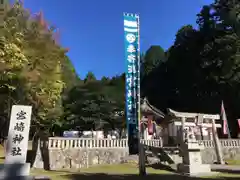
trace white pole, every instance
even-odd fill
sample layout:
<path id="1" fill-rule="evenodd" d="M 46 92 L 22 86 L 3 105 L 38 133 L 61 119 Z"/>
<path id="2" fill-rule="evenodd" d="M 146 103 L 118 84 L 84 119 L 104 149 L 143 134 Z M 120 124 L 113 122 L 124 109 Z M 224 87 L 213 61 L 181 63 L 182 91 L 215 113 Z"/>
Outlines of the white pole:
<path id="1" fill-rule="evenodd" d="M 145 156 L 145 151 L 144 146 L 145 145 L 141 144 L 141 138 L 140 134 L 141 134 L 140 130 L 141 130 L 140 126 L 141 116 L 140 99 L 140 67 L 141 63 L 140 65 L 140 20 L 139 15 L 137 15 L 138 31 L 138 72 L 137 70 L 138 76 L 138 80 L 137 78 L 138 84 L 137 88 L 138 102 L 137 100 L 138 106 L 138 112 L 137 116 L 138 118 L 139 132 L 138 136 L 139 152 L 139 175 L 144 176 L 146 175 Z"/>

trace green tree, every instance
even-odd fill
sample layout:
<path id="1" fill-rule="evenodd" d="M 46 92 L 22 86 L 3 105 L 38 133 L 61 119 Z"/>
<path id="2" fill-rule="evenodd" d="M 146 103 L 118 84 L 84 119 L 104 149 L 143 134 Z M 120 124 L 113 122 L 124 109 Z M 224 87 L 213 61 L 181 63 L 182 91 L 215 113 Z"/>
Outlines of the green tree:
<path id="1" fill-rule="evenodd" d="M 34 17 L 29 14 L 23 7 L 21 3 L 17 2 L 11 7 L 9 9 L 6 16 L 5 25 L 2 31 L 2 44 L 0 52 L 1 56 L 1 70 L 0 92 L 2 98 L 8 100 L 1 103 L 1 112 L 9 115 L 10 107 L 14 104 L 29 104 L 33 106 L 33 120 L 32 124 L 35 128 L 34 132 L 41 127 L 48 129 L 61 118 L 62 111 L 62 98 L 65 83 L 71 74 L 71 77 L 74 77 L 74 70 L 66 72 L 66 64 L 68 64 L 68 69 L 70 69 L 69 59 L 66 57 L 64 49 L 55 43 L 53 38 L 54 28 L 47 26 L 44 22 L 41 14 Z M 67 85 L 69 85 L 69 81 L 68 79 Z"/>
<path id="2" fill-rule="evenodd" d="M 151 46 L 146 52 L 142 58 L 141 66 L 143 67 L 143 76 L 146 75 L 147 75 L 157 67 L 158 67 L 161 62 L 165 61 L 165 53 L 163 49 L 159 46 Z"/>
<path id="3" fill-rule="evenodd" d="M 152 83 L 155 81 L 154 78 L 156 74 L 157 68 L 160 67 L 161 64 L 165 62 L 166 59 L 165 54 L 165 53 L 162 47 L 158 46 L 151 46 L 145 53 L 141 55 L 141 95 L 142 97 L 146 96 L 151 93 L 156 85 L 156 84 Z M 153 75 L 154 73 L 155 75 Z"/>
<path id="4" fill-rule="evenodd" d="M 84 80 L 84 83 L 93 82 L 91 81 L 96 81 L 96 78 L 93 72 L 88 72 Z"/>
<path id="5" fill-rule="evenodd" d="M 76 86 L 70 91 L 65 103 L 65 111 L 69 113 L 67 113 L 65 119 L 69 119 L 66 122 L 69 124 L 64 127 L 73 127 L 80 126 L 83 130 L 90 129 L 97 129 L 102 128 L 107 129 L 105 128 L 113 129 L 117 128 L 122 127 L 123 123 L 123 119 L 116 115 L 116 113 L 124 111 L 124 85 L 123 76 L 117 76 L 107 81 L 103 79 L 99 81 L 95 79 L 92 81 L 91 78 L 83 84 Z M 90 77 L 95 77 L 92 73 Z"/>
<path id="6" fill-rule="evenodd" d="M 1 29 L 1 41 L 0 54 L 1 58 L 0 63 L 0 104 L 1 120 L 6 122 L 2 122 L 1 125 L 3 125 L 1 128 L 1 137 L 7 135 L 8 125 L 8 121 L 10 117 L 11 105 L 19 103 L 25 103 L 25 97 L 22 93 L 24 92 L 24 84 L 26 80 L 24 76 L 23 72 L 29 62 L 28 57 L 24 53 L 23 43 L 24 41 L 22 32 L 16 31 L 19 25 L 18 21 L 15 21 L 14 16 L 12 19 L 12 11 L 17 9 L 19 7 L 16 5 L 7 13 L 7 17 L 4 23 L 4 28 Z"/>

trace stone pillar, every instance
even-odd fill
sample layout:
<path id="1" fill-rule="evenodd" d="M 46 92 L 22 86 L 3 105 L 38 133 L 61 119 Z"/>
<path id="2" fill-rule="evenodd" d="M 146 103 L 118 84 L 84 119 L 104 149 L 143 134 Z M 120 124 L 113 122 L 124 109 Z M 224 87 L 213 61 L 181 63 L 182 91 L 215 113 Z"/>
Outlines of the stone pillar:
<path id="1" fill-rule="evenodd" d="M 188 130 L 190 131 L 185 131 L 183 134 L 185 135 L 183 141 L 184 143 L 181 144 L 181 148 L 183 160 L 183 163 L 178 164 L 177 167 L 178 172 L 192 176 L 203 174 L 212 172 L 209 164 L 202 164 L 201 150 L 205 147 L 201 145 L 200 146 L 194 135 L 194 133 L 192 129 Z"/>
<path id="2" fill-rule="evenodd" d="M 147 129 L 143 123 L 143 129 L 142 127 L 143 131 L 143 138 L 146 139 L 148 138 L 148 134 L 146 133 L 148 133 Z"/>
<path id="3" fill-rule="evenodd" d="M 183 117 L 181 119 L 182 123 L 181 121 L 182 129 L 181 131 L 182 135 L 182 143 L 184 143 L 186 138 L 185 137 L 185 132 L 184 134 L 185 130 L 185 123 L 186 119 L 187 118 Z"/>
<path id="4" fill-rule="evenodd" d="M 212 119 L 212 130 L 213 140 L 215 147 L 216 154 L 217 158 L 217 163 L 220 164 L 225 164 L 223 158 L 221 143 L 220 142 L 218 136 L 216 132 L 216 128 L 215 121 L 216 120 Z"/>
<path id="5" fill-rule="evenodd" d="M 188 175 L 192 176 L 201 175 L 201 174 L 206 175 L 206 173 L 210 173 L 211 171 L 210 165 L 208 164 L 202 164 L 201 150 L 205 147 L 199 145 L 197 140 L 193 138 L 194 139 L 189 139 L 189 141 L 187 143 L 183 144 L 181 148 L 183 152 L 183 163 L 178 164 L 177 167 L 178 172 Z"/>

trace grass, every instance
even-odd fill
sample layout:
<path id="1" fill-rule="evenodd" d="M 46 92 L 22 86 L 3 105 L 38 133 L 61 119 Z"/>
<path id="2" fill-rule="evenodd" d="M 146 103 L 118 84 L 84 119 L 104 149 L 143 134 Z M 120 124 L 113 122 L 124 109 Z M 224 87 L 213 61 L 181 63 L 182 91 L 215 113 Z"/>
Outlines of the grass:
<path id="1" fill-rule="evenodd" d="M 135 165 L 129 164 L 123 164 L 119 165 L 107 165 L 94 167 L 83 169 L 82 169 L 78 172 L 55 171 L 33 170 L 32 171 L 32 175 L 36 175 L 43 174 L 47 176 L 53 180 L 75 180 L 79 179 L 84 180 L 96 180 L 100 179 L 111 180 L 118 180 L 122 179 L 127 180 L 141 180 L 144 178 L 139 176 L 138 175 L 138 170 Z M 198 180 L 210 179 L 212 180 L 219 179 L 231 180 L 240 178 L 240 174 L 234 174 L 220 173 L 213 176 L 197 177 L 189 177 L 183 176 L 167 171 L 162 170 L 158 170 L 151 168 L 147 168 L 147 171 L 148 177 L 145 177 L 144 180 L 150 180 L 148 179 L 155 180 L 161 179 L 168 180 Z"/>
<path id="2" fill-rule="evenodd" d="M 118 180 L 122 179 L 127 180 L 139 180 L 143 178 L 138 175 L 138 169 L 137 165 L 131 164 L 122 164 L 118 165 L 102 165 L 89 168 L 82 168 L 78 170 L 73 171 L 48 171 L 37 169 L 31 169 L 31 175 L 36 176 L 46 176 L 54 180 L 75 180 L 79 179 L 84 180 L 98 180 L 102 179 L 109 180 Z M 143 179 L 145 180 L 150 178 L 152 180 L 156 179 L 173 180 L 189 180 L 196 179 L 194 180 L 201 179 L 225 179 L 227 180 L 240 178 L 240 174 L 220 173 L 210 177 L 205 177 L 197 178 L 182 176 L 173 173 L 165 170 L 160 170 L 156 168 L 147 167 L 146 172 L 147 170 L 148 177 Z M 0 163 L 4 163 L 4 152 L 2 147 L 0 147 L 0 159 Z M 240 164 L 240 161 L 227 161 L 231 164 Z"/>
<path id="3" fill-rule="evenodd" d="M 120 165 L 107 165 L 97 166 L 89 168 L 83 168 L 79 170 L 81 171 L 74 171 L 70 172 L 64 171 L 52 171 L 36 170 L 32 170 L 31 173 L 33 175 L 46 174 L 44 175 L 52 178 L 52 180 L 68 180 L 73 179 L 73 175 L 74 176 L 88 175 L 88 177 L 92 175 L 101 174 L 108 174 L 109 176 L 114 175 L 137 175 L 138 173 L 138 167 L 137 169 L 136 165 L 128 164 L 122 164 Z M 150 174 L 170 174 L 170 172 L 163 170 L 156 170 L 152 168 L 147 168 L 147 172 Z"/>
<path id="4" fill-rule="evenodd" d="M 240 178 L 240 174 L 236 174 L 226 173 L 217 173 L 219 174 L 215 174 L 214 176 L 205 176 L 201 178 L 204 179 L 233 179 L 237 178 L 238 180 Z"/>
<path id="5" fill-rule="evenodd" d="M 240 165 L 240 160 L 226 160 L 226 162 L 230 165 Z"/>

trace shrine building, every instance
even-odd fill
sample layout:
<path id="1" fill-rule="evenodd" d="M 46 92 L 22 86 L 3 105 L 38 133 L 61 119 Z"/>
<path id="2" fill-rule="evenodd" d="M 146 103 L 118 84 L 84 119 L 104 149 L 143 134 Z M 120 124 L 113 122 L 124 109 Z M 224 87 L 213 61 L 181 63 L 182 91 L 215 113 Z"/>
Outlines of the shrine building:
<path id="1" fill-rule="evenodd" d="M 214 121 L 217 130 L 221 130 L 222 124 L 220 120 L 220 116 L 218 114 L 212 115 L 214 114 L 189 113 L 191 112 L 178 112 L 171 109 L 167 109 L 167 114 L 165 114 L 161 111 L 150 104 L 148 100 L 144 98 L 141 103 L 141 114 L 142 116 L 140 124 L 141 129 L 140 130 L 141 134 L 141 138 L 148 139 L 162 139 L 165 146 L 170 145 L 177 145 L 178 141 L 179 131 L 183 130 L 182 129 L 182 125 L 186 129 L 192 129 L 197 140 L 213 140 L 212 131 L 212 122 Z"/>

